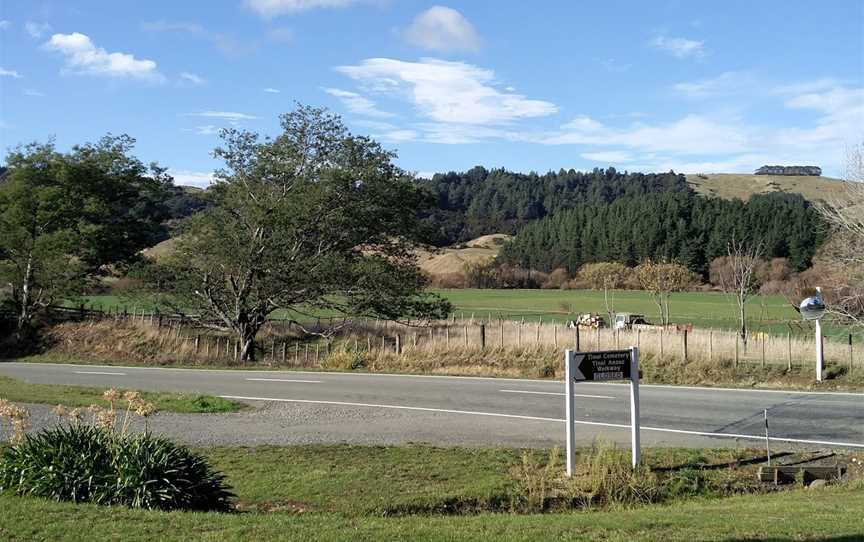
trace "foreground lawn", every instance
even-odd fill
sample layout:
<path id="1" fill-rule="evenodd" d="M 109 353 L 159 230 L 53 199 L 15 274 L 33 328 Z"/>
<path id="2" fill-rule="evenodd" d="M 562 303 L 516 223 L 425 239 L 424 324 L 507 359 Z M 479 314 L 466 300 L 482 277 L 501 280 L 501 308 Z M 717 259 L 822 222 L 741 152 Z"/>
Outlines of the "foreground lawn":
<path id="1" fill-rule="evenodd" d="M 2 376 L 0 376 L 0 398 L 16 402 L 38 403 L 55 405 L 60 404 L 69 407 L 85 407 L 95 404 L 105 407 L 109 404 L 101 397 L 106 388 L 95 388 L 63 385 L 37 384 Z M 161 392 L 140 392 L 145 400 L 155 405 L 158 410 L 182 413 L 201 413 L 234 412 L 247 408 L 245 404 L 213 396 L 205 395 Z"/>
<path id="2" fill-rule="evenodd" d="M 645 449 L 644 460 L 661 478 L 670 504 L 630 506 L 612 505 L 604 509 L 527 514 L 511 513 L 514 500 L 526 495 L 522 468 L 528 463 L 542 471 L 549 452 L 508 449 L 437 448 L 426 446 L 378 447 L 337 444 L 277 447 L 201 449 L 216 469 L 223 471 L 237 496 L 237 514 L 169 513 L 53 502 L 49 500 L 0 495 L 0 540 L 87 540 L 219 540 L 377 541 L 382 540 L 525 540 L 689 541 L 704 540 L 811 540 L 854 541 L 864 536 L 864 484 L 833 486 L 814 490 L 798 489 L 776 492 L 755 482 L 754 470 L 764 458 L 756 450 Z M 591 475 L 584 471 L 587 450 L 580 450 L 576 477 Z M 777 459 L 792 463 L 808 456 L 777 454 Z M 720 494 L 761 491 L 761 494 L 720 498 Z M 602 448 L 626 460 L 627 451 Z M 553 473 L 560 480 L 561 465 L 557 463 Z"/>
<path id="3" fill-rule="evenodd" d="M 178 541 L 195 540 L 233 541 L 257 540 L 350 541 L 405 540 L 426 541 L 487 540 L 510 541 L 564 540 L 647 541 L 819 540 L 839 542 L 852 542 L 864 539 L 864 489 L 860 486 L 791 491 L 765 496 L 751 496 L 615 511 L 515 516 L 503 514 L 483 514 L 471 516 L 414 516 L 393 518 L 371 517 L 359 518 L 327 513 L 279 514 L 233 514 L 165 513 L 62 503 L 26 498 L 0 496 L 0 539 L 12 541 L 38 540 L 91 541 L 123 540 L 127 542 L 150 540 Z"/>

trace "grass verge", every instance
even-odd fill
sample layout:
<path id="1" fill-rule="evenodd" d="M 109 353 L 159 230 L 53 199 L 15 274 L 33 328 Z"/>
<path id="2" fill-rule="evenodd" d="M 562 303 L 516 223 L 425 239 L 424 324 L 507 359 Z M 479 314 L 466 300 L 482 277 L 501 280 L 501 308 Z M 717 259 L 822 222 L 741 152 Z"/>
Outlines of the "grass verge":
<path id="1" fill-rule="evenodd" d="M 857 482 L 811 490 L 798 489 L 776 492 L 771 487 L 756 487 L 753 471 L 761 458 L 756 451 L 647 449 L 644 458 L 669 498 L 665 504 L 645 506 L 612 505 L 589 511 L 555 511 L 544 514 L 502 514 L 513 500 L 525 495 L 525 472 L 537 477 L 545 470 L 549 452 L 502 449 L 466 449 L 419 446 L 389 447 L 338 445 L 311 445 L 307 446 L 249 448 L 218 448 L 204 451 L 215 468 L 226 474 L 239 498 L 241 514 L 167 513 L 51 502 L 46 500 L 0 496 L 0 539 L 7 540 L 345 540 L 611 540 L 668 541 L 685 540 L 831 540 L 836 542 L 858 540 L 864 533 L 864 486 Z M 609 456 L 583 450 L 581 464 L 611 463 Z M 554 493 L 562 489 L 560 478 L 547 480 Z M 756 492 L 761 494 L 714 498 L 741 492 Z M 577 484 L 589 483 L 590 475 L 581 473 Z M 603 454 L 627 455 L 607 448 Z M 791 462 L 802 458 L 792 455 L 781 458 Z"/>
<path id="2" fill-rule="evenodd" d="M 85 407 L 94 404 L 107 408 L 110 404 L 101 397 L 105 389 L 64 385 L 37 384 L 7 377 L 0 376 L 0 397 L 15 402 L 39 403 L 56 405 L 61 404 L 68 407 Z M 140 392 L 143 398 L 154 405 L 158 410 L 181 413 L 213 413 L 236 412 L 246 408 L 246 404 L 208 395 L 159 392 Z"/>

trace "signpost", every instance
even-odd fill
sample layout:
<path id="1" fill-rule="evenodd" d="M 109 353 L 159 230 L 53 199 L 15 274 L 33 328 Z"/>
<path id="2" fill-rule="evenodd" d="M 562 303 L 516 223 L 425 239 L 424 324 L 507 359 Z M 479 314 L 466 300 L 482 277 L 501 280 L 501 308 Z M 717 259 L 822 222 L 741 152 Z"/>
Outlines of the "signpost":
<path id="1" fill-rule="evenodd" d="M 811 320 L 815 321 L 816 346 L 816 377 L 817 381 L 822 381 L 823 377 L 822 373 L 824 364 L 823 339 L 821 325 L 821 319 L 826 311 L 826 308 L 822 296 L 820 287 L 816 287 L 816 295 L 805 299 L 800 303 L 799 310 L 805 320 Z"/>
<path id="2" fill-rule="evenodd" d="M 574 387 L 576 381 L 604 381 L 630 379 L 632 466 L 636 466 L 640 459 L 639 394 L 638 347 L 631 347 L 627 350 L 604 351 L 598 352 L 581 352 L 565 350 L 565 394 L 567 457 L 567 477 L 572 476 L 575 460 L 575 420 Z"/>

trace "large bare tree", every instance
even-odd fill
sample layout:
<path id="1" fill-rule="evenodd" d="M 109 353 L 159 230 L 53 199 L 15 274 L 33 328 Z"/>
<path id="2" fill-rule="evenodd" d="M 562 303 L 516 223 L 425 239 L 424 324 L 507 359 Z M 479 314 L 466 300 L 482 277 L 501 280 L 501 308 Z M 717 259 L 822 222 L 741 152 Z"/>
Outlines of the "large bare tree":
<path id="1" fill-rule="evenodd" d="M 829 311 L 842 320 L 864 326 L 864 143 L 853 146 L 847 151 L 846 168 L 842 190 L 825 203 L 818 206 L 821 215 L 832 227 L 831 236 L 821 251 L 819 262 L 827 268 L 828 273 L 826 277 L 829 301 L 828 305 Z"/>
<path id="2" fill-rule="evenodd" d="M 739 334 L 743 343 L 747 344 L 748 335 L 746 315 L 747 302 L 757 291 L 762 281 L 757 270 L 762 263 L 763 245 L 759 242 L 746 244 L 734 239 L 727 244 L 727 255 L 712 262 L 710 270 L 710 278 L 713 283 L 719 284 L 722 290 L 734 298 L 738 315 L 739 327 Z"/>

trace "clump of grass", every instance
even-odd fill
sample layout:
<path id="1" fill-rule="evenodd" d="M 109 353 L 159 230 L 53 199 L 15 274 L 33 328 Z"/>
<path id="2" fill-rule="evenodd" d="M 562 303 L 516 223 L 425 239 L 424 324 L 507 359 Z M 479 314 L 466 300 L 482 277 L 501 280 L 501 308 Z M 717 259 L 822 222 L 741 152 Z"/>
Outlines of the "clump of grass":
<path id="1" fill-rule="evenodd" d="M 322 368 L 334 370 L 357 370 L 366 367 L 366 359 L 362 352 L 346 349 L 332 352 L 322 363 Z"/>
<path id="2" fill-rule="evenodd" d="M 514 470 L 513 474 L 518 483 L 518 490 L 517 497 L 514 501 L 514 507 L 523 511 L 530 513 L 546 511 L 553 501 L 555 484 L 561 475 L 560 449 L 555 447 L 550 450 L 548 458 L 545 464 L 537 461 L 532 453 L 526 450 L 522 452 L 521 461 Z"/>
<path id="3" fill-rule="evenodd" d="M 612 506 L 619 505 L 628 506 L 653 503 L 662 500 L 664 496 L 659 478 L 643 463 L 632 469 L 628 453 L 611 444 L 601 442 L 595 444 L 582 455 L 577 463 L 577 471 L 567 488 L 576 500 L 588 507 L 595 506 Z"/>

